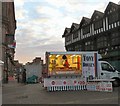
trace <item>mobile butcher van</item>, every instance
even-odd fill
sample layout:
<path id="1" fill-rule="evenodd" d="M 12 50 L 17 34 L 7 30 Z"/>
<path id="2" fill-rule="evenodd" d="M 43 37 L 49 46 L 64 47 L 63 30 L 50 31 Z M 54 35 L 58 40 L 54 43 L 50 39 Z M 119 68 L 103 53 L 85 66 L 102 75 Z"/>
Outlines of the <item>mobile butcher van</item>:
<path id="1" fill-rule="evenodd" d="M 46 63 L 47 77 L 44 78 L 44 86 L 47 90 L 48 91 L 52 91 L 77 90 L 83 90 L 102 91 L 106 91 L 111 92 L 112 90 L 112 84 L 116 86 L 119 86 L 120 84 L 120 73 L 111 66 L 108 62 L 104 61 L 100 61 L 98 60 L 102 57 L 95 51 L 91 51 L 93 52 L 46 52 Z"/>

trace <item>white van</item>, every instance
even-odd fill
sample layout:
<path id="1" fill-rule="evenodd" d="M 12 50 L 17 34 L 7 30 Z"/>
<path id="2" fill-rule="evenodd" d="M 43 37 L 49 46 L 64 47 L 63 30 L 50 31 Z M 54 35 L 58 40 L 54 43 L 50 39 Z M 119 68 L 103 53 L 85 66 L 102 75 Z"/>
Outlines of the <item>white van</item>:
<path id="1" fill-rule="evenodd" d="M 78 79 L 82 80 L 86 82 L 90 78 L 92 78 L 92 80 L 96 79 L 100 81 L 104 81 L 104 79 L 110 81 L 112 81 L 114 87 L 115 86 L 120 86 L 120 72 L 119 72 L 111 65 L 108 62 L 104 61 L 99 61 L 99 59 L 102 59 L 101 55 L 96 51 L 86 51 L 88 52 L 84 51 L 80 52 L 72 51 L 74 52 L 71 51 L 67 52 L 46 52 L 46 70 L 47 78 L 44 78 L 44 87 L 49 87 L 53 86 L 56 82 L 56 86 L 63 86 L 63 82 L 65 81 L 65 85 L 67 82 L 68 86 L 69 86 L 73 84 L 74 80 L 78 81 Z M 116 80 L 111 80 L 111 79 L 115 79 Z M 70 82 L 71 80 L 71 84 Z M 51 83 L 52 82 L 54 83 Z"/>
<path id="2" fill-rule="evenodd" d="M 102 79 L 115 79 L 113 82 L 113 86 L 120 86 L 120 72 L 119 72 L 111 65 L 107 62 L 105 61 L 98 61 L 98 64 L 99 68 L 98 66 L 99 77 Z"/>

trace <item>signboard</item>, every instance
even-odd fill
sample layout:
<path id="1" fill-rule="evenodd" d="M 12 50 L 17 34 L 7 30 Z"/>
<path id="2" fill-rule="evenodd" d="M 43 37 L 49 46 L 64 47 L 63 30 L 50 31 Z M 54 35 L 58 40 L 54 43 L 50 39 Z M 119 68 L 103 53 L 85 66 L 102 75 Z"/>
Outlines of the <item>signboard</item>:
<path id="1" fill-rule="evenodd" d="M 81 79 L 71 78 L 73 79 L 69 78 L 65 79 L 66 78 L 62 79 L 64 78 L 60 79 L 54 79 L 56 78 L 52 79 L 44 78 L 44 87 L 48 87 L 57 86 L 69 86 L 82 85 L 86 85 L 86 80 L 82 78 Z"/>
<path id="2" fill-rule="evenodd" d="M 81 76 L 82 70 L 82 63 L 81 59 L 82 61 L 81 56 L 80 54 L 49 54 L 49 56 L 46 56 L 50 59 L 47 59 L 48 63 L 48 69 L 49 75 L 55 75 L 59 74 L 57 75 L 62 74 L 80 74 Z"/>
<path id="3" fill-rule="evenodd" d="M 82 57 L 82 74 L 86 77 L 92 76 L 95 77 L 96 75 L 96 70 L 97 72 L 96 68 L 97 70 L 96 66 L 97 60 L 96 59 L 97 55 L 96 57 L 94 53 L 85 53 L 87 54 L 83 54 Z"/>
<path id="4" fill-rule="evenodd" d="M 90 91 L 98 91 L 111 92 L 113 91 L 112 84 L 112 82 L 88 82 L 87 85 L 87 90 Z"/>

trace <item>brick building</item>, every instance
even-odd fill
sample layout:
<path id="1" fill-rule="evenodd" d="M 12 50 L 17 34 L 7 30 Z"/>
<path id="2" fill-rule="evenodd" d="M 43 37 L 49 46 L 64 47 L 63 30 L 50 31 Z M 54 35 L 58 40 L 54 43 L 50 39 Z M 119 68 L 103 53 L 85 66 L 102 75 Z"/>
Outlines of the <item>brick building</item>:
<path id="1" fill-rule="evenodd" d="M 120 67 L 118 66 L 120 63 L 120 5 L 112 2 L 109 2 L 109 3 L 104 11 L 105 12 L 102 12 L 95 10 L 92 15 L 91 18 L 83 17 L 80 23 L 79 24 L 73 23 L 71 26 L 71 28 L 65 28 L 64 32 L 62 36 L 64 39 L 65 37 L 65 47 L 67 51 L 97 51 L 102 55 L 103 59 L 109 62 L 119 70 L 120 70 Z"/>
<path id="2" fill-rule="evenodd" d="M 0 30 L 1 28 L 0 36 L 0 61 L 1 59 L 4 63 L 3 74 L 3 78 L 4 82 L 7 82 L 7 79 L 8 73 L 12 71 L 14 67 L 14 62 L 15 46 L 15 36 L 16 22 L 15 17 L 14 2 L 15 1 L 11 0 L 11 2 L 0 2 L 0 6 L 1 4 L 0 8 L 1 12 L 0 10 L 0 23 L 1 21 Z"/>

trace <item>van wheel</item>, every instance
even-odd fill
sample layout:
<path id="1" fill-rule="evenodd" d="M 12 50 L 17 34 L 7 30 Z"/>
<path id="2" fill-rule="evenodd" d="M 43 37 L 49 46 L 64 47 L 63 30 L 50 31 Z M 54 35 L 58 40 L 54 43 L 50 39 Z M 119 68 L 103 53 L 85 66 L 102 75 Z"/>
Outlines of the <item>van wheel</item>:
<path id="1" fill-rule="evenodd" d="M 114 79 L 116 80 L 112 82 L 114 88 L 115 87 L 119 87 L 120 85 L 120 80 L 118 79 Z"/>

